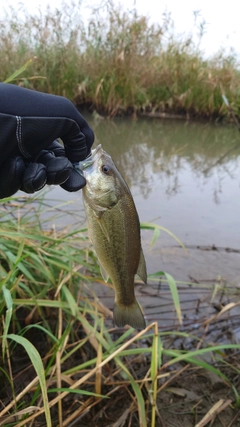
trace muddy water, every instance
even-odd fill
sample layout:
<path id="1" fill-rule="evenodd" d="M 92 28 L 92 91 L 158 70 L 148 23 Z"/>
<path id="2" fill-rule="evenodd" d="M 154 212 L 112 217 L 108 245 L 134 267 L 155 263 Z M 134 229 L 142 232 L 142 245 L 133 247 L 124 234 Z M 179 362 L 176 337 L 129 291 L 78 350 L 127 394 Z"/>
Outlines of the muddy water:
<path id="1" fill-rule="evenodd" d="M 105 120 L 93 121 L 90 116 L 88 119 L 96 134 L 96 144 L 101 143 L 106 151 L 111 155 L 124 176 L 130 187 L 142 222 L 152 222 L 162 226 L 174 233 L 187 247 L 188 252 L 181 249 L 176 241 L 163 231 L 154 247 L 150 247 L 152 232 L 143 232 L 143 244 L 148 266 L 148 273 L 164 270 L 171 274 L 179 281 L 194 280 L 198 281 L 214 279 L 220 276 L 237 284 L 240 280 L 240 200 L 240 135 L 235 126 L 225 126 L 213 124 L 187 123 L 180 121 L 161 121 L 157 119 L 143 119 L 135 121 L 128 119 Z M 77 205 L 72 204 L 67 207 L 69 211 L 82 207 L 80 194 L 69 194 L 59 189 L 54 189 L 51 197 L 70 201 L 75 199 Z M 238 147 L 226 154 L 231 148 Z M 68 221 L 65 216 L 64 222 Z"/>

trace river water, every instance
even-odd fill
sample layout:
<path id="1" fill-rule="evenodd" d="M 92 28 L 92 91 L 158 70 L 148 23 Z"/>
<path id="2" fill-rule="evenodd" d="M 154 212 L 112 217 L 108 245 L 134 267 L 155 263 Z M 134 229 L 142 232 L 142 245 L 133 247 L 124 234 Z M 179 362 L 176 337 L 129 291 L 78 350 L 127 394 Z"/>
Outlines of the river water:
<path id="1" fill-rule="evenodd" d="M 148 273 L 164 270 L 180 281 L 198 280 L 212 280 L 220 276 L 237 284 L 240 277 L 240 207 L 240 136 L 236 127 L 219 125 L 155 119 L 141 119 L 135 120 L 118 118 L 113 120 L 96 120 L 86 117 L 96 133 L 95 145 L 101 143 L 104 149 L 111 155 L 130 187 L 138 210 L 141 222 L 150 222 L 160 225 L 175 234 L 187 248 L 187 252 L 183 250 L 175 240 L 163 230 L 156 244 L 151 249 L 150 242 L 153 234 L 149 231 L 142 233 L 144 251 L 147 259 Z M 51 199 L 75 201 L 65 209 L 82 211 L 81 193 L 69 194 L 57 187 L 51 191 Z M 64 224 L 70 221 L 66 215 Z"/>

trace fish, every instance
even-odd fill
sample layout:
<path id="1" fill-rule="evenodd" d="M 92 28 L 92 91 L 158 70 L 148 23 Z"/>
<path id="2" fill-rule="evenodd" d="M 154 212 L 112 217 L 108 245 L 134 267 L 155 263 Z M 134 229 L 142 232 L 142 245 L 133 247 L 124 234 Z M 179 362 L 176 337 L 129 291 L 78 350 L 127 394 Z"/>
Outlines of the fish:
<path id="1" fill-rule="evenodd" d="M 88 225 L 89 236 L 95 250 L 100 266 L 101 273 L 105 282 L 111 279 L 115 292 L 115 304 L 113 310 L 113 318 L 116 326 L 121 327 L 128 325 L 136 329 L 144 329 L 146 325 L 142 309 L 136 299 L 134 291 L 134 281 L 136 273 L 147 285 L 147 275 L 146 264 L 141 244 L 140 225 L 139 218 L 133 198 L 127 184 L 108 153 L 104 151 L 101 144 L 92 150 L 91 156 L 81 163 L 81 169 L 87 185 L 82 189 L 84 206 Z"/>

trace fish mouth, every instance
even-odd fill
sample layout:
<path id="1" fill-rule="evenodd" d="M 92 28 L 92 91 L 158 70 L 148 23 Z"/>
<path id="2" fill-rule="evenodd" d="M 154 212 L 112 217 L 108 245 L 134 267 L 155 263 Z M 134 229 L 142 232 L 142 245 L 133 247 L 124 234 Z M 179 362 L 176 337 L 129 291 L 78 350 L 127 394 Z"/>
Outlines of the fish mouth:
<path id="1" fill-rule="evenodd" d="M 73 163 L 74 168 L 80 175 L 84 176 L 84 170 L 88 168 L 92 165 L 93 165 L 95 161 L 99 161 L 98 160 L 101 155 L 102 149 L 102 147 L 100 143 L 95 149 L 93 149 L 86 159 L 82 161 L 75 163 Z"/>
<path id="2" fill-rule="evenodd" d="M 100 143 L 96 148 L 92 150 L 88 157 L 84 160 L 79 162 L 79 169 L 82 171 L 90 166 L 97 160 L 98 160 L 99 156 L 99 152 L 102 151 L 102 147 Z"/>

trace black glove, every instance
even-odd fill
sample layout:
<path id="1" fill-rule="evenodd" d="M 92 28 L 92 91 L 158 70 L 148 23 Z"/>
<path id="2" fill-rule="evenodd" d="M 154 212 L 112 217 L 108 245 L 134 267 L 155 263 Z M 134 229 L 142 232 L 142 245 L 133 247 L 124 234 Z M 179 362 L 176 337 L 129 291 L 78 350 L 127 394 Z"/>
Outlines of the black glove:
<path id="1" fill-rule="evenodd" d="M 20 189 L 28 193 L 32 193 L 39 190 L 46 184 L 61 185 L 66 191 L 76 191 L 82 188 L 86 183 L 85 179 L 73 168 L 72 163 L 78 162 L 85 159 L 90 153 L 94 138 L 93 132 L 86 121 L 70 101 L 65 98 L 33 91 L 9 84 L 0 83 L 0 198 L 8 197 Z M 61 138 L 64 147 L 55 139 Z"/>

